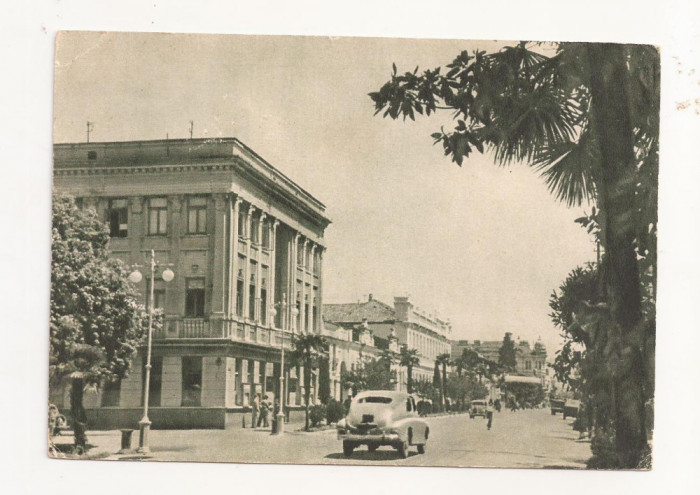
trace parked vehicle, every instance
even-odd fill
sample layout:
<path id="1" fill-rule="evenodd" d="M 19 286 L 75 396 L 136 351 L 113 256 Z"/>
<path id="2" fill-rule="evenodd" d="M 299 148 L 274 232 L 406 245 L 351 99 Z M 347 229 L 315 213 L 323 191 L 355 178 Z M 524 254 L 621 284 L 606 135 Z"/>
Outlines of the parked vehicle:
<path id="1" fill-rule="evenodd" d="M 476 416 L 486 417 L 486 413 L 488 402 L 485 400 L 475 400 L 471 401 L 471 405 L 469 413 L 471 420 Z"/>
<path id="2" fill-rule="evenodd" d="M 550 401 L 551 415 L 555 415 L 558 411 L 559 412 L 563 413 L 564 411 L 565 400 L 561 399 L 550 399 Z"/>
<path id="3" fill-rule="evenodd" d="M 415 398 L 403 392 L 389 391 L 366 391 L 360 393 L 352 400 L 348 415 L 337 424 L 337 438 L 343 442 L 343 452 L 346 457 L 350 456 L 355 448 L 361 445 L 367 445 L 369 451 L 373 452 L 379 447 L 385 445 L 391 446 L 397 450 L 402 458 L 408 457 L 408 447 L 415 444 L 419 454 L 424 454 L 429 435 L 429 428 L 427 423 L 418 415 Z"/>
<path id="4" fill-rule="evenodd" d="M 570 399 L 566 401 L 563 410 L 563 419 L 570 417 L 576 418 L 578 416 L 578 412 L 580 407 L 580 401 L 578 400 Z"/>

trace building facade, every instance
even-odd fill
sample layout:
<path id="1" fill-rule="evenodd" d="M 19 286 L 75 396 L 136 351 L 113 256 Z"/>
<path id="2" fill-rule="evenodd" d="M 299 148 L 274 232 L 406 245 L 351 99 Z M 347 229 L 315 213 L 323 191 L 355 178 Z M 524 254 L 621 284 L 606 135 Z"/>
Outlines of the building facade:
<path id="1" fill-rule="evenodd" d="M 154 427 L 222 427 L 241 424 L 241 416 L 249 410 L 256 393 L 279 398 L 281 347 L 290 350 L 292 333 L 322 333 L 324 232 L 329 223 L 323 204 L 235 138 L 121 142 L 58 144 L 54 145 L 54 186 L 57 193 L 71 193 L 82 207 L 95 209 L 110 226 L 110 254 L 132 266 L 147 265 L 153 250 L 158 266 L 154 280 L 141 267 L 144 277 L 138 285 L 146 303 L 153 283 L 153 306 L 165 312 L 164 327 L 153 335 L 149 414 Z M 144 384 L 143 355 L 139 355 L 129 376 L 119 383 L 105 385 L 100 393 L 85 396 L 91 427 L 111 427 L 137 424 L 142 411 Z M 292 368 L 285 378 L 285 405 L 302 406 L 303 386 L 298 369 Z M 60 406 L 68 407 L 65 390 L 51 390 L 51 400 Z M 166 265 L 175 273 L 175 279 L 167 283 L 160 275 Z"/>
<path id="2" fill-rule="evenodd" d="M 397 348 L 403 346 L 417 350 L 420 361 L 419 365 L 412 369 L 413 380 L 425 380 L 432 381 L 435 361 L 438 356 L 445 353 L 451 353 L 450 337 L 452 329 L 450 323 L 415 307 L 408 297 L 395 297 L 393 307 L 377 300 L 370 294 L 367 301 L 343 304 L 325 304 L 323 311 L 325 320 L 346 329 L 366 324 L 374 336 L 383 339 L 396 339 Z M 397 388 L 404 391 L 407 387 L 405 368 L 397 368 Z"/>

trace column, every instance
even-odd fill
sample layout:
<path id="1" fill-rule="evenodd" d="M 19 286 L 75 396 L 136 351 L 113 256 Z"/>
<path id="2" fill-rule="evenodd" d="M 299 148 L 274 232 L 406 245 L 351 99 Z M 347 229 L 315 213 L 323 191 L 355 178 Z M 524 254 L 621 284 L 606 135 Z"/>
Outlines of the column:
<path id="1" fill-rule="evenodd" d="M 322 295 L 323 291 L 323 257 L 324 249 L 319 246 L 318 269 L 318 313 L 317 326 L 316 331 L 319 332 L 322 327 L 323 323 L 323 299 Z"/>
<path id="2" fill-rule="evenodd" d="M 313 289 L 314 285 L 315 255 L 317 247 L 316 243 L 311 243 L 311 251 L 309 256 L 310 264 L 309 270 L 310 274 L 308 275 L 309 279 L 310 300 L 310 304 L 309 306 L 311 313 L 309 316 L 309 322 L 307 328 L 307 332 L 312 333 L 320 333 L 319 329 L 314 325 L 313 312 L 314 307 L 317 302 L 314 297 L 314 293 Z M 320 308 L 316 309 L 320 312 Z M 319 291 L 320 289 L 320 282 L 319 284 Z M 318 318 L 318 312 L 317 315 Z"/>
<path id="3" fill-rule="evenodd" d="M 244 319 L 254 319 L 254 315 L 249 315 L 250 299 L 249 301 L 250 294 L 249 287 L 251 274 L 250 269 L 251 235 L 250 237 L 252 219 L 255 209 L 251 204 L 249 206 L 246 218 L 246 238 L 247 242 L 246 247 L 246 253 L 245 266 L 243 272 L 243 289 L 244 293 L 243 302 L 243 311 Z"/>
<path id="4" fill-rule="evenodd" d="M 226 238 L 226 209 L 227 205 L 225 195 L 218 194 L 214 196 L 214 218 L 213 245 L 213 258 L 210 254 L 210 259 L 213 259 L 213 266 L 211 272 L 212 277 L 211 281 L 212 285 L 211 300 L 211 315 L 217 318 L 223 318 L 225 305 L 224 297 L 225 293 L 226 270 L 225 261 L 227 253 L 226 250 L 227 245 Z"/>
<path id="5" fill-rule="evenodd" d="M 287 328 L 291 330 L 293 328 L 291 318 L 291 308 L 296 305 L 296 282 L 297 260 L 298 240 L 300 235 L 297 231 L 292 237 L 290 244 L 289 270 L 290 276 L 288 282 L 289 292 L 288 319 L 288 326 Z"/>
<path id="6" fill-rule="evenodd" d="M 279 222 L 276 218 L 269 227 L 270 231 L 269 237 L 270 241 L 269 255 L 270 255 L 270 277 L 268 292 L 269 293 L 268 297 L 270 305 L 277 304 L 276 295 L 276 232 Z M 270 318 L 270 326 L 274 328 L 275 323 L 273 318 Z M 277 313 L 280 314 L 282 310 L 281 306 L 276 308 Z"/>
<path id="7" fill-rule="evenodd" d="M 307 251 L 308 239 L 304 239 L 301 252 L 301 292 L 300 297 L 299 320 L 299 329 L 300 333 L 307 333 L 307 328 L 305 323 L 306 319 L 306 305 L 307 301 L 306 286 L 307 277 L 305 264 Z"/>
<path id="8" fill-rule="evenodd" d="M 261 211 L 257 230 L 258 247 L 260 255 L 259 255 L 256 266 L 256 272 L 255 279 L 256 277 L 255 294 L 255 303 L 254 320 L 259 323 L 261 322 L 261 288 L 262 280 L 261 276 L 262 270 L 262 240 L 263 240 L 262 233 L 263 226 L 266 215 L 265 213 Z"/>

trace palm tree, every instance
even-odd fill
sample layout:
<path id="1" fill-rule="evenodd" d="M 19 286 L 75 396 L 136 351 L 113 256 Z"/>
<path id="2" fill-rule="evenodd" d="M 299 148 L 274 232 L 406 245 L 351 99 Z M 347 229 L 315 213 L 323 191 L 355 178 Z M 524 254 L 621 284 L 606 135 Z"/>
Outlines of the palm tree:
<path id="1" fill-rule="evenodd" d="M 327 342 L 323 336 L 316 334 L 302 334 L 300 335 L 295 335 L 292 344 L 292 359 L 298 363 L 302 364 L 304 368 L 304 375 L 303 379 L 304 383 L 305 415 L 305 430 L 309 431 L 309 413 L 310 399 L 311 377 L 311 371 L 315 364 L 317 364 L 319 359 L 325 356 L 327 352 Z"/>
<path id="2" fill-rule="evenodd" d="M 447 372 L 447 365 L 451 363 L 451 357 L 450 353 L 444 353 L 436 356 L 436 363 L 441 366 L 442 376 L 440 385 L 441 391 L 441 406 L 444 411 L 446 401 L 446 397 L 445 390 L 446 392 Z"/>
<path id="3" fill-rule="evenodd" d="M 530 43 L 522 42 L 493 54 L 461 52 L 443 73 L 439 69 L 398 74 L 394 65 L 392 77 L 378 92 L 370 93 L 378 112 L 384 110 L 384 116 L 415 119 L 415 113 L 430 115 L 438 109 L 452 110 L 457 124 L 452 132 L 441 131 L 432 135 L 459 166 L 475 150 L 492 152 L 495 162 L 502 166 L 525 161 L 541 173 L 556 198 L 571 206 L 594 200 L 599 212 L 600 241 L 604 251 L 604 293 L 614 324 L 609 333 L 619 336 L 609 361 L 625 361 L 615 368 L 623 371 L 610 378 L 614 400 L 616 449 L 620 467 L 636 467 L 647 449 L 644 405 L 653 395 L 655 321 L 643 318 L 642 300 L 647 287 L 642 287 L 640 274 L 650 273 L 651 305 L 656 285 L 656 244 L 660 83 L 659 53 L 654 46 L 587 43 L 559 43 L 533 49 Z"/>
<path id="4" fill-rule="evenodd" d="M 418 366 L 420 362 L 417 349 L 410 349 L 406 346 L 402 346 L 400 351 L 399 358 L 399 363 L 401 367 L 406 367 L 407 371 L 407 389 L 408 393 L 413 393 L 413 384 L 412 373 L 414 366 Z"/>

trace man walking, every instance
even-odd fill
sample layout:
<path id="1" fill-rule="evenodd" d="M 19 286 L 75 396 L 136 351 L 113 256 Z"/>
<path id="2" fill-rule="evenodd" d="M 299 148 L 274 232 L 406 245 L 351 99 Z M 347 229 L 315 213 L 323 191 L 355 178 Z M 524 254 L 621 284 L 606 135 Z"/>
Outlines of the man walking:
<path id="1" fill-rule="evenodd" d="M 486 408 L 487 428 L 489 430 L 491 429 L 493 420 L 493 407 L 491 403 L 489 403 Z"/>

